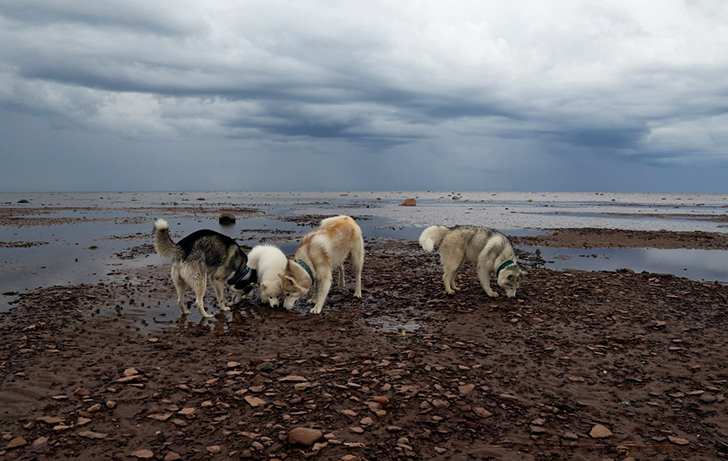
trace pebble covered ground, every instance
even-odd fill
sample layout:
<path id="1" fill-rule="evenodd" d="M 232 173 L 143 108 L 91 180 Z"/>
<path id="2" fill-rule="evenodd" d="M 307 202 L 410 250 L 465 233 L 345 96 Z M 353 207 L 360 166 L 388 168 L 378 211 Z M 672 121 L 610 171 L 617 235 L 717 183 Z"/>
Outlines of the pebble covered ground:
<path id="1" fill-rule="evenodd" d="M 174 290 L 166 266 L 146 266 L 123 271 L 122 277 L 94 284 L 49 287 L 21 294 L 19 302 L 0 321 L 0 455 L 6 459 L 134 460 L 138 459 L 371 460 L 402 459 L 445 460 L 535 460 L 578 459 L 707 460 L 728 458 L 728 415 L 725 398 L 728 380 L 728 286 L 663 275 L 630 272 L 563 272 L 544 269 L 534 254 L 520 254 L 528 272 L 517 299 L 488 298 L 479 286 L 473 266 L 463 267 L 458 295 L 444 296 L 438 255 L 424 253 L 415 242 L 367 238 L 362 300 L 354 299 L 351 275 L 345 288 L 333 288 L 322 315 L 310 315 L 302 304 L 292 312 L 258 306 L 255 294 L 225 315 L 206 297 L 208 309 L 218 316 L 201 322 L 195 310 L 185 319 L 154 316 L 155 311 L 174 303 Z"/>

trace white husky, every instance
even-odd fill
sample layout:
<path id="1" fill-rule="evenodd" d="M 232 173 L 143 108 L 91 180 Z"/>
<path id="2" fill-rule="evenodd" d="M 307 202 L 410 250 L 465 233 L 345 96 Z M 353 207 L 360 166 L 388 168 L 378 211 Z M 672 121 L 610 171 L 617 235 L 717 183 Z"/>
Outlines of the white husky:
<path id="1" fill-rule="evenodd" d="M 443 226 L 431 226 L 424 230 L 419 239 L 419 243 L 425 251 L 432 252 L 438 244 L 444 272 L 443 278 L 446 294 L 452 294 L 459 289 L 454 281 L 458 271 L 466 259 L 472 262 L 477 262 L 477 272 L 482 287 L 489 297 L 495 297 L 499 295 L 490 288 L 491 274 L 495 274 L 497 284 L 504 289 L 509 298 L 514 298 L 520 285 L 521 278 L 526 274 L 518 265 L 515 253 L 511 244 L 505 235 L 489 228 L 472 226 L 458 226 L 450 228 Z"/>
<path id="2" fill-rule="evenodd" d="M 259 295 L 262 303 L 267 303 L 272 307 L 277 307 L 281 300 L 282 294 L 280 277 L 284 274 L 288 260 L 283 252 L 278 248 L 272 245 L 257 245 L 252 249 L 248 255 L 248 267 L 257 270 L 258 284 Z"/>
<path id="3" fill-rule="evenodd" d="M 307 303 L 315 306 L 309 311 L 313 314 L 320 314 L 332 283 L 332 270 L 339 268 L 339 287 L 344 287 L 344 261 L 350 254 L 356 281 L 354 296 L 361 299 L 361 274 L 363 266 L 364 248 L 361 229 L 351 217 L 342 215 L 322 220 L 319 228 L 315 229 L 304 235 L 300 246 L 295 254 L 296 262 L 288 261 L 285 272 L 281 279 L 281 284 L 284 297 L 284 308 L 291 309 L 299 298 L 305 295 L 315 282 L 314 293 Z"/>

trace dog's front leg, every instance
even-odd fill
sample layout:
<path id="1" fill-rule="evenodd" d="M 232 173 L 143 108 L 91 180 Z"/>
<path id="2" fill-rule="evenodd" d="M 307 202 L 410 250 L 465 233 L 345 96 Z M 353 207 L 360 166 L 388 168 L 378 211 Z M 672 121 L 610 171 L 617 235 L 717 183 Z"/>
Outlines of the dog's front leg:
<path id="1" fill-rule="evenodd" d="M 224 286 L 222 281 L 213 278 L 212 282 L 214 290 L 216 295 L 217 301 L 222 311 L 230 311 L 230 308 L 226 304 L 224 294 Z"/>
<path id="2" fill-rule="evenodd" d="M 316 314 L 320 314 L 322 310 L 324 304 L 331 287 L 332 281 L 332 276 L 331 272 L 327 271 L 323 275 L 321 279 L 316 281 L 316 286 L 315 297 L 316 303 L 309 313 Z"/>
<path id="3" fill-rule="evenodd" d="M 496 297 L 499 295 L 491 289 L 490 282 L 491 272 L 490 267 L 492 267 L 491 263 L 487 261 L 480 261 L 477 270 L 479 279 L 482 287 L 486 293 L 490 297 Z"/>

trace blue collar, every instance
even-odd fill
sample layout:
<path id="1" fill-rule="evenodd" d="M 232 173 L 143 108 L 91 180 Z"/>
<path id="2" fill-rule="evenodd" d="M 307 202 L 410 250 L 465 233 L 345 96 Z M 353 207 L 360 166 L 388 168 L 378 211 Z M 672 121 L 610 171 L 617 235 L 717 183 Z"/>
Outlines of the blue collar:
<path id="1" fill-rule="evenodd" d="M 242 281 L 245 276 L 250 272 L 250 268 L 246 265 L 244 269 L 240 272 L 238 273 L 232 278 L 227 281 L 228 285 L 234 285 Z"/>
<path id="2" fill-rule="evenodd" d="M 313 274 L 313 273 L 309 266 L 304 262 L 305 261 L 300 260 L 295 261 L 305 270 L 313 282 L 314 279 Z"/>
<path id="3" fill-rule="evenodd" d="M 499 266 L 496 272 L 496 280 L 498 277 L 500 272 L 507 267 L 514 264 L 514 261 L 510 260 L 509 260 L 507 261 L 506 261 Z"/>

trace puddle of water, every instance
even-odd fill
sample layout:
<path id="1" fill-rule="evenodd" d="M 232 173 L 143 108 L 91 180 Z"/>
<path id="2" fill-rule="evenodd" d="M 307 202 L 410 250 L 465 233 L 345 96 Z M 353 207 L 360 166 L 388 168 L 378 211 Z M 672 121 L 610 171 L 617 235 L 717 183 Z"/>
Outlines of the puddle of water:
<path id="1" fill-rule="evenodd" d="M 539 249 L 543 259 L 547 261 L 546 267 L 552 269 L 563 270 L 567 269 L 589 271 L 613 271 L 623 268 L 628 268 L 636 272 L 648 271 L 646 272 L 671 274 L 697 281 L 718 281 L 722 283 L 728 283 L 728 251 L 720 250 L 674 249 L 632 248 L 605 248 L 583 249 L 541 247 L 532 246 L 520 246 L 524 251 L 534 252 Z"/>

